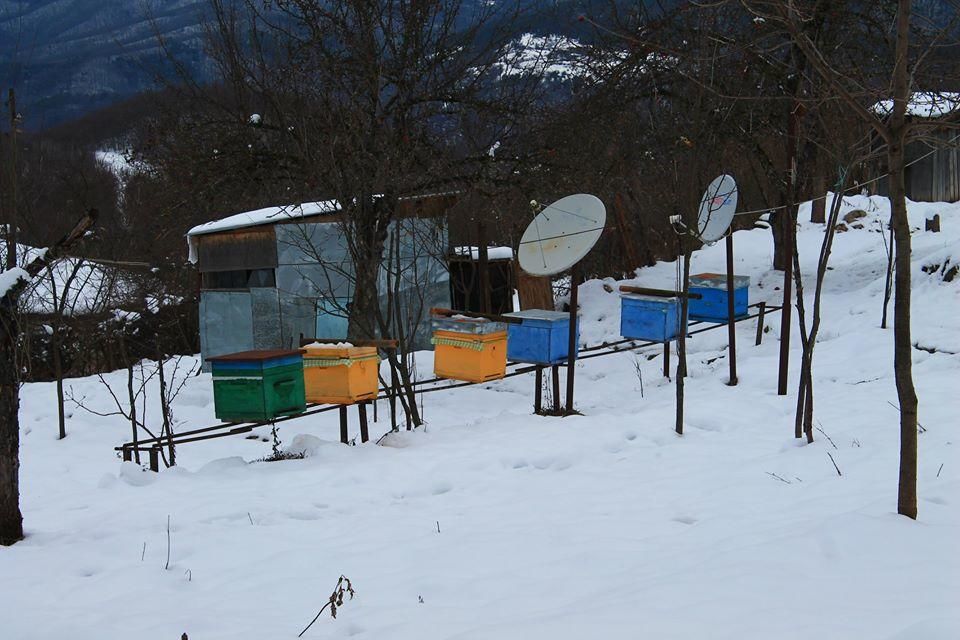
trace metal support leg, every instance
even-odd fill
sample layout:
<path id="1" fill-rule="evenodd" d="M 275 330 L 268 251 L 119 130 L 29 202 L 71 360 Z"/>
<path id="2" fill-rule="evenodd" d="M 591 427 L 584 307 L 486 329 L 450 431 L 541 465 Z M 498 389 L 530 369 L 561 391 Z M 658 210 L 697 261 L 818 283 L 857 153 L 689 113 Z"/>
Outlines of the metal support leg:
<path id="1" fill-rule="evenodd" d="M 664 362 L 663 369 L 664 375 L 668 380 L 670 377 L 670 342 L 664 342 Z"/>
<path id="2" fill-rule="evenodd" d="M 765 302 L 759 302 L 759 311 L 755 345 L 760 345 L 762 341 L 762 337 L 764 332 L 765 314 Z"/>
<path id="3" fill-rule="evenodd" d="M 535 372 L 535 393 L 534 414 L 540 414 L 542 410 L 542 393 L 543 371 L 543 367 L 537 365 Z"/>
<path id="4" fill-rule="evenodd" d="M 734 315 L 735 311 L 734 296 L 733 251 L 733 236 L 731 231 L 726 238 L 726 266 L 727 270 L 726 279 L 728 302 L 727 308 L 728 314 L 728 338 L 729 346 L 728 350 L 729 362 L 729 378 L 728 385 L 733 386 L 737 385 L 738 379 L 736 365 L 736 332 L 735 327 L 736 319 Z"/>
<path id="5" fill-rule="evenodd" d="M 358 411 L 360 424 L 361 442 L 365 444 L 369 439 L 367 419 L 366 402 L 360 402 L 358 405 Z"/>
<path id="6" fill-rule="evenodd" d="M 570 280 L 571 285 L 570 292 L 570 306 L 568 346 L 567 374 L 566 383 L 566 401 L 565 414 L 569 415 L 574 412 L 574 392 L 575 370 L 577 355 L 577 331 L 578 301 L 579 269 L 575 266 L 571 271 Z"/>
<path id="7" fill-rule="evenodd" d="M 340 439 L 342 443 L 347 444 L 349 440 L 348 433 L 348 426 L 347 405 L 339 405 L 340 431 Z"/>
<path id="8" fill-rule="evenodd" d="M 560 410 L 560 393 L 559 370 L 559 365 L 552 365 L 552 380 L 553 402 L 553 413 L 558 414 Z"/>

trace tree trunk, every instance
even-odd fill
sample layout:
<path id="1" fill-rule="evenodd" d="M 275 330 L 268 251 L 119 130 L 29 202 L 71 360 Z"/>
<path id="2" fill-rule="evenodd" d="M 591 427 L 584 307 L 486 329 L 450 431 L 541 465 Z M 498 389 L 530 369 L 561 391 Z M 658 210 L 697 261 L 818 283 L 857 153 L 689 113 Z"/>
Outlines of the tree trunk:
<path id="1" fill-rule="evenodd" d="M 888 153 L 890 173 L 889 178 L 891 210 L 891 221 L 894 233 L 895 252 L 894 303 L 894 373 L 900 408 L 900 427 L 901 441 L 898 498 L 898 513 L 916 520 L 918 511 L 916 482 L 917 478 L 917 437 L 918 401 L 912 376 L 911 312 L 911 239 L 905 197 L 903 135 L 901 131 L 898 141 L 891 144 Z"/>
<path id="2" fill-rule="evenodd" d="M 353 245 L 351 256 L 354 272 L 354 293 L 349 315 L 348 333 L 349 339 L 375 339 L 380 307 L 378 282 L 383 259 L 389 224 L 392 217 L 390 213 L 378 211 L 358 211 L 357 215 L 364 217 L 375 216 L 378 220 L 361 223 L 351 223 L 344 230 Z M 378 207 L 387 206 L 379 201 L 369 206 Z"/>
<path id="3" fill-rule="evenodd" d="M 22 515 L 19 506 L 19 426 L 18 421 L 19 399 L 19 378 L 16 366 L 17 337 L 19 332 L 16 306 L 14 302 L 4 298 L 0 303 L 0 545 L 10 545 L 23 538 Z"/>
<path id="4" fill-rule="evenodd" d="M 10 545 L 23 538 L 22 514 L 19 508 L 19 374 L 17 357 L 19 333 L 17 301 L 30 280 L 46 266 L 56 260 L 73 244 L 82 237 L 97 219 L 97 210 L 91 209 L 69 234 L 60 240 L 52 247 L 35 258 L 26 266 L 27 278 L 21 278 L 0 297 L 0 545 Z"/>
<path id="5" fill-rule="evenodd" d="M 826 181 L 823 176 L 818 174 L 813 180 L 813 184 L 814 190 L 811 213 L 811 222 L 816 223 L 824 223 L 826 220 Z"/>
<path id="6" fill-rule="evenodd" d="M 164 368 L 164 357 L 158 345 L 157 350 L 157 361 L 159 385 L 159 393 L 161 406 L 162 424 L 161 435 L 167 437 L 168 449 L 168 458 L 167 462 L 168 466 L 176 466 L 175 446 L 172 441 L 174 435 L 172 429 L 173 428 L 170 407 L 170 399 L 168 393 Z"/>
<path id="7" fill-rule="evenodd" d="M 911 240 L 905 193 L 905 147 L 909 125 L 906 120 L 906 109 L 910 91 L 910 70 L 908 66 L 911 0 L 899 0 L 896 27 L 895 63 L 892 82 L 894 105 L 889 125 L 888 152 L 889 185 L 895 257 L 894 298 L 894 373 L 900 407 L 900 423 L 901 441 L 898 498 L 898 513 L 913 519 L 917 519 L 917 431 L 918 401 L 912 376 L 911 311 Z"/>
<path id="8" fill-rule="evenodd" d="M 56 390 L 58 406 L 58 423 L 59 431 L 58 438 L 62 439 L 66 438 L 65 421 L 64 395 L 63 390 L 63 373 L 60 335 L 61 327 L 58 322 L 53 328 L 52 343 L 52 356 L 56 386 Z"/>
<path id="9" fill-rule="evenodd" d="M 788 215 L 788 209 L 777 209 L 770 217 L 770 227 L 773 239 L 773 269 L 779 271 L 784 271 L 788 260 L 786 246 L 786 225 L 783 218 Z M 784 204 L 788 204 L 786 195 L 783 199 Z"/>

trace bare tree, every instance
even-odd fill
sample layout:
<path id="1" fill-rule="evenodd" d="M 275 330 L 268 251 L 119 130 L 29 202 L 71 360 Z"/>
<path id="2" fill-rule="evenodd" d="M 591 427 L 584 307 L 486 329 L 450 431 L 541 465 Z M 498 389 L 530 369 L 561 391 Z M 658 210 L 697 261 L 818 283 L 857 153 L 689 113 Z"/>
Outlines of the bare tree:
<path id="1" fill-rule="evenodd" d="M 900 432 L 901 442 L 898 499 L 898 513 L 914 519 L 917 515 L 917 428 L 918 400 L 912 374 L 911 313 L 911 233 L 906 209 L 905 150 L 907 142 L 931 126 L 948 126 L 957 119 L 955 113 L 934 122 L 908 117 L 908 109 L 914 94 L 913 83 L 924 79 L 936 83 L 932 100 L 936 104 L 936 90 L 944 84 L 943 67 L 939 68 L 936 79 L 923 73 L 925 64 L 936 67 L 933 63 L 939 50 L 950 44 L 955 45 L 957 17 L 947 25 L 933 29 L 921 29 L 910 21 L 913 4 L 910 0 L 896 0 L 891 40 L 886 51 L 887 61 L 870 68 L 850 64 L 850 60 L 833 50 L 826 50 L 811 39 L 806 29 L 811 8 L 806 2 L 744 2 L 757 18 L 777 23 L 788 33 L 794 46 L 802 53 L 810 68 L 848 110 L 876 132 L 886 146 L 886 152 L 896 270 L 894 282 L 894 374 L 900 406 Z M 852 5 L 842 9 L 855 13 L 859 8 Z"/>
<path id="2" fill-rule="evenodd" d="M 21 269 L 16 267 L 5 272 L 6 288 L 0 300 L 0 545 L 10 545 L 23 538 L 22 517 L 19 506 L 19 391 L 20 373 L 17 364 L 18 343 L 20 334 L 17 303 L 20 296 L 32 280 L 50 264 L 61 258 L 70 247 L 80 240 L 97 220 L 97 210 L 90 210 L 75 227 L 72 231 L 48 249 L 42 252 Z"/>

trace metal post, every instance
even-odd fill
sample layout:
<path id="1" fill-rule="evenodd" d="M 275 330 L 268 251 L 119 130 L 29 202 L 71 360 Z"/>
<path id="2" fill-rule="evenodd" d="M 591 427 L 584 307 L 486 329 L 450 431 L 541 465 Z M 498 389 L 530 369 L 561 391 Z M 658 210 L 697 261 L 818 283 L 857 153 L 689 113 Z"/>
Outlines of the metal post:
<path id="1" fill-rule="evenodd" d="M 765 309 L 766 303 L 762 301 L 759 304 L 759 309 L 757 329 L 755 345 L 759 346 L 761 344 L 762 340 L 765 318 Z"/>
<path id="2" fill-rule="evenodd" d="M 670 379 L 670 342 L 666 341 L 664 344 L 664 377 Z"/>
<path id="3" fill-rule="evenodd" d="M 787 257 L 787 262 L 784 266 L 783 301 L 781 311 L 780 347 L 779 356 L 778 391 L 778 395 L 787 395 L 789 351 L 791 328 L 792 269 L 792 248 L 789 238 L 785 240 Z M 789 218 L 789 212 L 785 215 Z"/>
<path id="4" fill-rule="evenodd" d="M 733 243 L 733 233 L 731 230 L 726 237 L 726 266 L 727 270 L 726 279 L 728 302 L 727 300 L 728 323 L 729 357 L 729 378 L 728 385 L 733 386 L 737 385 L 736 354 L 736 340 L 734 292 Z"/>
<path id="5" fill-rule="evenodd" d="M 574 412 L 574 391 L 575 369 L 577 354 L 577 327 L 579 268 L 574 265 L 570 275 L 570 308 L 567 370 L 566 389 L 566 408 L 565 413 L 569 415 Z"/>
<path id="6" fill-rule="evenodd" d="M 348 444 L 348 428 L 347 405 L 339 405 L 340 433 L 340 441 L 345 444 Z"/>
<path id="7" fill-rule="evenodd" d="M 391 372 L 389 398 L 389 408 L 392 431 L 398 431 L 397 416 L 397 389 L 396 370 L 393 362 L 391 359 L 390 366 Z"/>
<path id="8" fill-rule="evenodd" d="M 358 405 L 358 411 L 360 424 L 361 442 L 365 444 L 369 439 L 366 406 L 368 402 L 360 402 Z"/>
<path id="9" fill-rule="evenodd" d="M 543 370 L 543 366 L 537 366 L 535 372 L 535 395 L 534 410 L 535 414 L 540 414 L 542 409 L 542 392 Z"/>
<path id="10" fill-rule="evenodd" d="M 552 367 L 552 380 L 553 402 L 553 411 L 555 414 L 559 414 L 560 408 L 560 400 L 559 365 L 554 364 Z"/>

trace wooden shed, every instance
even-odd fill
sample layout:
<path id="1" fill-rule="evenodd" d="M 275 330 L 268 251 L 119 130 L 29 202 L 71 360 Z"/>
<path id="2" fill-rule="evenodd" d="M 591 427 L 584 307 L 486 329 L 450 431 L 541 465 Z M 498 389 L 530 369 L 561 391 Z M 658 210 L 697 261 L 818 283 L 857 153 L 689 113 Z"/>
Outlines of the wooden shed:
<path id="1" fill-rule="evenodd" d="M 299 347 L 301 337 L 346 338 L 349 312 L 354 289 L 353 269 L 342 231 L 342 211 L 334 200 L 258 209 L 196 226 L 187 233 L 190 261 L 197 265 L 200 277 L 200 301 L 199 316 L 201 353 L 205 364 L 209 357 L 256 349 L 287 349 Z M 411 300 L 417 299 L 416 309 L 408 309 L 401 315 L 417 329 L 422 322 L 428 340 L 427 311 L 431 306 L 449 306 L 449 273 L 443 258 L 448 252 L 444 212 L 456 201 L 455 193 L 401 199 L 399 214 L 390 227 L 388 243 L 391 254 L 390 265 L 381 265 L 381 295 L 385 293 L 386 283 L 401 280 Z"/>
<path id="2" fill-rule="evenodd" d="M 925 120 L 932 125 L 924 131 L 923 136 L 907 144 L 905 155 L 907 166 L 905 170 L 906 195 L 910 200 L 929 202 L 960 202 L 960 131 L 954 126 L 936 126 L 936 120 L 949 117 L 955 121 L 960 108 L 960 93 L 941 93 L 919 92 L 914 94 L 906 109 L 909 118 Z M 891 101 L 881 101 L 874 106 L 874 111 L 887 115 L 892 107 Z M 889 196 L 889 188 L 886 178 L 878 182 L 877 191 L 879 195 Z M 886 172 L 885 162 L 880 164 L 879 169 L 882 173 Z"/>

